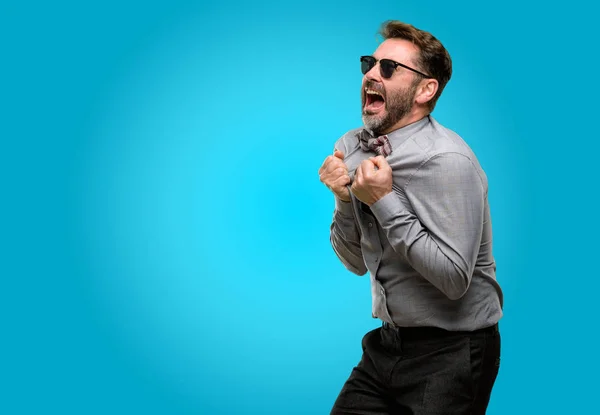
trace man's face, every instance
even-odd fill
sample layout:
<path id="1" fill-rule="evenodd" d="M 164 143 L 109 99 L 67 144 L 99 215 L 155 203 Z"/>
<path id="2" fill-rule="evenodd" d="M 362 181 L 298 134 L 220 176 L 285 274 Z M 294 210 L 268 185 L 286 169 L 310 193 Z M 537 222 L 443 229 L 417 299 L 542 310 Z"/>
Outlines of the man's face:
<path id="1" fill-rule="evenodd" d="M 390 79 L 386 79 L 381 76 L 379 61 L 375 66 L 364 75 L 361 89 L 362 107 L 362 117 L 364 125 L 378 135 L 390 132 L 398 122 L 410 112 L 412 108 L 418 84 L 421 79 L 419 75 L 405 68 L 397 67 Z M 373 55 L 378 61 L 385 58 L 416 68 L 415 60 L 418 55 L 418 50 L 411 42 L 400 39 L 386 39 L 377 49 Z"/>

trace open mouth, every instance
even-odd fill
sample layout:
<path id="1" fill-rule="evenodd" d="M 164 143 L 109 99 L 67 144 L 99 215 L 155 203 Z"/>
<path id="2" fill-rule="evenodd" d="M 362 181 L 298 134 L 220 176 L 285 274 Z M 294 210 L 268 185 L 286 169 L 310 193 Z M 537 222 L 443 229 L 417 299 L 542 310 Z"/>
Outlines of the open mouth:
<path id="1" fill-rule="evenodd" d="M 365 91 L 365 101 L 364 110 L 368 112 L 376 112 L 382 109 L 385 105 L 385 100 L 382 94 L 378 92 L 368 88 Z"/>

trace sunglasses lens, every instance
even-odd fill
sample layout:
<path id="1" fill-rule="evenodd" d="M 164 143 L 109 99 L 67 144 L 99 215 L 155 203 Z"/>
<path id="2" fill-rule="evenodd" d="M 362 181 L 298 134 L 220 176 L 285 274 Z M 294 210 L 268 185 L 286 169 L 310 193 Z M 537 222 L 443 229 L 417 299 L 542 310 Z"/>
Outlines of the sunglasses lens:
<path id="1" fill-rule="evenodd" d="M 362 57 L 361 60 L 361 70 L 362 74 L 365 74 L 372 69 L 375 64 L 375 59 L 368 57 Z"/>
<path id="2" fill-rule="evenodd" d="M 396 67 L 394 63 L 395 62 L 393 62 L 389 60 L 383 59 L 380 61 L 380 65 L 381 73 L 382 77 L 387 79 L 391 77 Z"/>

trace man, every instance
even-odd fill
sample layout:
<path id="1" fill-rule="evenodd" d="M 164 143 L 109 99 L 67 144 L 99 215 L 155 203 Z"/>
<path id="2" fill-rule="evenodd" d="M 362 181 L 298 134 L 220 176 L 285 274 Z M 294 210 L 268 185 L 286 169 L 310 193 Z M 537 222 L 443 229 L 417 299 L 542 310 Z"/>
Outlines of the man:
<path id="1" fill-rule="evenodd" d="M 360 58 L 363 77 L 361 92 L 363 127 L 344 134 L 335 144 L 334 154 L 326 158 L 319 171 L 320 179 L 334 194 L 335 208 L 331 230 L 331 244 L 338 257 L 348 270 L 359 275 L 370 273 L 373 317 L 382 320 L 382 326 L 366 334 L 362 340 L 363 358 L 353 370 L 334 404 L 331 414 L 485 414 L 500 364 L 500 336 L 497 324 L 502 315 L 503 295 L 495 277 L 496 267 L 492 251 L 492 233 L 486 176 L 469 146 L 455 133 L 439 124 L 430 114 L 452 74 L 451 58 L 441 43 L 432 35 L 402 22 L 390 21 L 383 24 L 381 31 L 384 40 L 372 55 Z"/>

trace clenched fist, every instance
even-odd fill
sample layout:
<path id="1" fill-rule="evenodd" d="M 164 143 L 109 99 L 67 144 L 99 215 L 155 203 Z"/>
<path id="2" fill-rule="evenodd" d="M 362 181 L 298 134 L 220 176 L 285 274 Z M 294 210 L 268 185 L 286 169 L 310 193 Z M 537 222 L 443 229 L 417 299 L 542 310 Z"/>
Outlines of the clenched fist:
<path id="1" fill-rule="evenodd" d="M 326 185 L 337 197 L 343 201 L 348 202 L 351 200 L 347 186 L 351 181 L 349 176 L 347 167 L 344 162 L 344 154 L 340 151 L 336 149 L 333 155 L 327 157 L 319 170 L 320 181 Z"/>
<path id="2" fill-rule="evenodd" d="M 369 206 L 373 205 L 376 202 L 392 191 L 392 170 L 386 160 L 382 155 L 364 160 L 356 170 L 355 177 L 351 189 L 356 198 Z"/>

